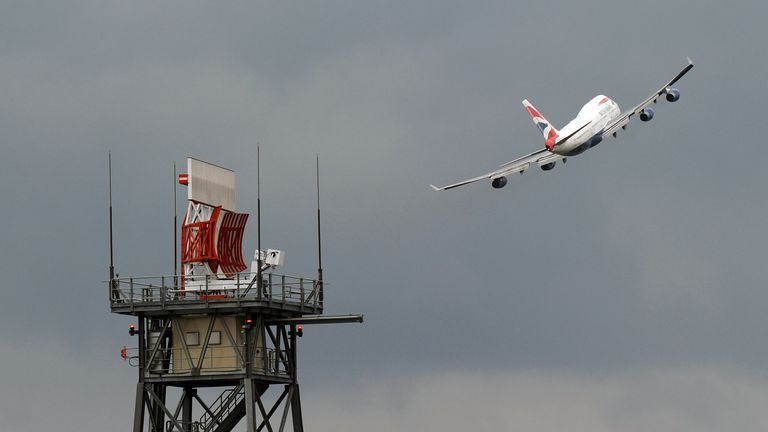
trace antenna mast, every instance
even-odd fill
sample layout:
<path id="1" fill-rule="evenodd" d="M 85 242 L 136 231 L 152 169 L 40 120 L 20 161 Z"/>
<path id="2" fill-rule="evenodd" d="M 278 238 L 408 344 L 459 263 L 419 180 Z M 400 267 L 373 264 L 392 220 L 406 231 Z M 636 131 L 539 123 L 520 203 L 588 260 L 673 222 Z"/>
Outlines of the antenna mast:
<path id="1" fill-rule="evenodd" d="M 320 285 L 322 287 L 323 277 L 322 262 L 321 231 L 320 204 L 320 193 L 319 170 L 319 154 L 316 157 L 316 189 L 317 211 L 317 234 L 318 256 L 318 281 Z M 322 297 L 322 288 L 321 288 L 321 295 Z"/>
<path id="2" fill-rule="evenodd" d="M 108 180 L 109 202 L 109 237 L 110 259 L 109 275 L 111 287 L 114 283 L 115 274 L 114 269 L 113 237 L 113 221 L 112 198 L 112 179 L 111 156 L 111 150 L 108 154 Z"/>
<path id="3" fill-rule="evenodd" d="M 261 214 L 260 191 L 260 147 L 257 143 L 257 251 L 258 249 L 257 258 L 257 296 L 261 296 L 263 292 L 262 287 L 262 268 L 263 264 L 262 260 L 261 235 Z"/>
<path id="4" fill-rule="evenodd" d="M 173 183 L 172 181 L 173 189 L 173 237 L 174 235 L 173 242 L 174 246 L 173 250 L 174 256 L 173 255 L 174 271 L 174 289 L 177 289 L 177 275 L 179 274 L 178 269 L 178 237 L 177 230 L 178 228 L 177 219 L 177 169 L 176 162 L 174 162 L 173 167 Z"/>

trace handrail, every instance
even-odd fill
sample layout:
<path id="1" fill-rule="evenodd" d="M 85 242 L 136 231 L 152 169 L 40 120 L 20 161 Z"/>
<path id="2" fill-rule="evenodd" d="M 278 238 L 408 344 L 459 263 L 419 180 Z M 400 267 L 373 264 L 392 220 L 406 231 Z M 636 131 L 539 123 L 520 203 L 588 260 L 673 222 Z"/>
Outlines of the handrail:
<path id="1" fill-rule="evenodd" d="M 151 279 L 156 280 L 164 278 L 169 279 L 176 277 L 180 278 L 185 278 L 186 276 L 182 274 L 175 275 L 171 274 L 172 275 L 144 276 L 116 277 L 115 280 L 124 280 L 133 279 L 134 281 L 141 280 L 147 280 Z M 279 276 L 283 276 L 287 278 L 291 278 L 297 280 L 301 279 L 310 280 L 310 278 L 303 277 L 299 276 L 287 275 L 277 273 L 269 272 L 265 272 L 261 274 L 265 276 L 272 275 Z M 249 280 L 244 278 L 244 276 L 250 276 L 252 277 L 257 275 L 257 272 L 243 272 L 241 273 L 237 273 L 241 276 L 241 280 Z M 216 275 L 206 275 L 212 278 Z M 109 282 L 108 280 L 104 280 L 101 282 Z M 234 280 L 235 278 L 230 279 L 225 280 Z"/>
<path id="2" fill-rule="evenodd" d="M 229 415 L 234 407 L 245 397 L 244 387 L 242 385 L 238 385 L 235 389 L 225 389 L 220 396 L 211 404 L 209 412 L 205 412 L 200 418 L 198 422 L 202 428 L 203 431 L 208 431 L 213 423 L 218 423 Z"/>
<path id="3" fill-rule="evenodd" d="M 323 284 L 314 279 L 269 273 L 263 275 L 261 289 L 251 289 L 256 273 L 242 273 L 233 278 L 221 279 L 211 275 L 185 277 L 183 289 L 178 289 L 174 286 L 177 275 L 127 277 L 117 278 L 110 281 L 110 302 L 113 307 L 128 305 L 133 312 L 137 305 L 155 304 L 164 310 L 170 305 L 191 301 L 203 301 L 207 307 L 214 301 L 227 300 L 240 302 L 249 300 L 266 301 L 271 308 L 274 302 L 297 305 L 302 311 L 306 307 L 316 308 L 323 306 L 321 292 Z M 251 281 L 246 285 L 244 281 Z"/>
<path id="4" fill-rule="evenodd" d="M 244 350 L 244 345 L 238 345 L 234 347 L 229 346 L 217 347 L 209 347 L 202 364 L 192 364 L 188 361 L 183 353 L 183 348 L 171 348 L 163 351 L 162 361 L 157 359 L 148 366 L 148 373 L 152 375 L 173 376 L 185 376 L 195 372 L 228 374 L 229 373 L 241 373 L 245 368 L 235 350 L 236 349 Z M 291 371 L 290 359 L 286 350 L 274 347 L 265 347 L 263 357 L 254 358 L 253 369 L 254 373 L 267 376 L 289 376 Z M 126 348 L 126 360 L 131 367 L 138 367 L 139 352 L 137 348 Z M 152 349 L 148 347 L 145 351 L 146 359 L 151 356 Z"/>

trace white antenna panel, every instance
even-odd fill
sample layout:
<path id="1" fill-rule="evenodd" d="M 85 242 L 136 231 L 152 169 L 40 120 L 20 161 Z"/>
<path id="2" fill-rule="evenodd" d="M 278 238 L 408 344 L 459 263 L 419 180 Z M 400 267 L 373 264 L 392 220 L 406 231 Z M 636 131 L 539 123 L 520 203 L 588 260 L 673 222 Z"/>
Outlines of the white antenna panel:
<path id="1" fill-rule="evenodd" d="M 258 270 L 258 260 L 260 259 L 262 263 L 265 267 L 262 267 L 263 270 L 270 268 L 283 266 L 285 257 L 284 252 L 280 250 L 269 249 L 266 251 L 260 251 L 256 250 L 254 256 L 254 260 L 252 261 L 251 270 L 255 274 Z"/>
<path id="2" fill-rule="evenodd" d="M 234 171 L 192 158 L 187 158 L 187 172 L 189 177 L 188 192 L 188 199 L 214 207 L 220 206 L 225 210 L 235 212 L 235 175 Z"/>

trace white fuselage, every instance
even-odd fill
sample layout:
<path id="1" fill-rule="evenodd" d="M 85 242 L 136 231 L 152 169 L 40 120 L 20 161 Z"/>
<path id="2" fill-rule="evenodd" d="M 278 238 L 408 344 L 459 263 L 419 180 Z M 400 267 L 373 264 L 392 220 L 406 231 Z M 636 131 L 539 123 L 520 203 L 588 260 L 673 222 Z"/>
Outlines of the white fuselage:
<path id="1" fill-rule="evenodd" d="M 579 154 L 597 144 L 602 138 L 600 134 L 608 123 L 621 115 L 620 107 L 611 99 L 603 95 L 598 95 L 585 104 L 574 119 L 558 131 L 558 140 L 551 151 L 557 154 L 568 156 Z"/>

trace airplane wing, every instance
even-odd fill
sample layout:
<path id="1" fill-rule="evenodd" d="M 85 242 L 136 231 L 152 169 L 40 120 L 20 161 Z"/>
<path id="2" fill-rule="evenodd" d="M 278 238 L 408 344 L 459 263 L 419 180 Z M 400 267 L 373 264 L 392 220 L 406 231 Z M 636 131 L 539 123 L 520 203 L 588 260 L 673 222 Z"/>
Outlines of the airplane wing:
<path id="1" fill-rule="evenodd" d="M 487 179 L 492 180 L 517 173 L 522 173 L 528 169 L 531 165 L 535 165 L 540 166 L 551 162 L 555 162 L 563 158 L 563 156 L 552 153 L 546 149 L 542 149 L 512 161 L 503 164 L 501 168 L 483 175 L 452 184 L 441 187 L 430 185 L 435 191 L 446 190 L 461 186 L 481 180 Z"/>
<path id="2" fill-rule="evenodd" d="M 688 57 L 687 60 L 688 64 L 670 81 L 657 91 L 642 102 L 624 113 L 606 126 L 602 133 L 603 136 L 614 135 L 622 128 L 628 124 L 632 116 L 640 114 L 647 107 L 656 102 L 659 97 L 667 92 L 669 88 L 685 75 L 689 70 L 693 68 L 693 61 Z"/>

